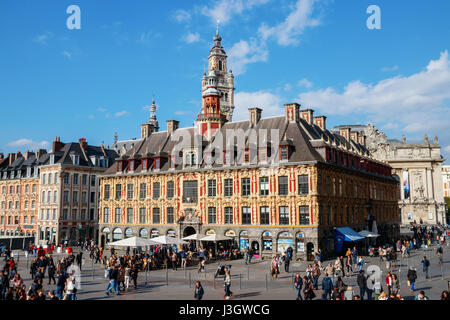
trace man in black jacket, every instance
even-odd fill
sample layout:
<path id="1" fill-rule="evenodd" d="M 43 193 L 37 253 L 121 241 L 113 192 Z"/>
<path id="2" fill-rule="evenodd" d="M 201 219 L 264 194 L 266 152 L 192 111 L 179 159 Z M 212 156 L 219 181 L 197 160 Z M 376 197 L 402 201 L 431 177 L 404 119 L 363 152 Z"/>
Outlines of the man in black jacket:
<path id="1" fill-rule="evenodd" d="M 76 258 L 76 262 L 81 272 L 82 266 L 82 257 L 83 253 L 80 251 L 82 250 L 80 250 L 77 255 Z"/>
<path id="2" fill-rule="evenodd" d="M 357 278 L 357 283 L 360 288 L 360 294 L 361 300 L 364 300 L 364 295 L 367 290 L 367 278 L 364 273 L 364 270 L 361 270 Z"/>

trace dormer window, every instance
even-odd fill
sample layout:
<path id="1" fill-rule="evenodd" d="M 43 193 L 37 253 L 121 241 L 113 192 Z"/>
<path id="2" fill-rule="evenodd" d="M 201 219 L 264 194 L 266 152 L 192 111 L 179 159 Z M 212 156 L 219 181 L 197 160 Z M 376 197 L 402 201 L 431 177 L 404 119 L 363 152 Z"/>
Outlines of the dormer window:
<path id="1" fill-rule="evenodd" d="M 244 151 L 243 157 L 243 161 L 246 165 L 247 164 L 250 162 L 250 152 L 249 148 L 246 148 Z"/>
<path id="2" fill-rule="evenodd" d="M 192 151 L 187 151 L 184 157 L 185 160 L 184 165 L 186 167 L 192 166 L 196 166 L 197 164 L 197 160 L 196 153 Z"/>
<path id="3" fill-rule="evenodd" d="M 71 158 L 73 165 L 79 165 L 79 159 L 80 161 L 79 155 L 72 154 L 71 157 Z"/>
<path id="4" fill-rule="evenodd" d="M 259 150 L 259 161 L 262 162 L 267 162 L 268 153 L 267 151 L 267 147 L 260 147 Z"/>
<path id="5" fill-rule="evenodd" d="M 226 150 L 225 152 L 224 150 L 224 164 L 227 165 L 231 165 L 232 161 L 231 152 L 230 150 Z"/>
<path id="6" fill-rule="evenodd" d="M 50 156 L 50 165 L 53 165 L 55 162 L 55 156 L 56 155 L 52 154 Z"/>
<path id="7" fill-rule="evenodd" d="M 289 150 L 288 146 L 280 146 L 280 160 L 283 161 L 288 160 L 289 154 Z"/>
<path id="8" fill-rule="evenodd" d="M 205 157 L 205 161 L 207 165 L 212 165 L 213 163 L 213 152 L 206 152 Z"/>
<path id="9" fill-rule="evenodd" d="M 171 155 L 170 157 L 169 155 L 169 169 L 175 169 L 175 155 Z"/>
<path id="10" fill-rule="evenodd" d="M 135 160 L 129 160 L 129 171 L 133 172 L 135 168 Z"/>
<path id="11" fill-rule="evenodd" d="M 142 159 L 142 169 L 143 171 L 147 171 L 148 167 L 148 159 Z"/>
<path id="12" fill-rule="evenodd" d="M 160 169 L 161 159 L 160 157 L 156 157 L 155 160 L 154 164 L 154 168 L 155 170 L 159 170 Z"/>
<path id="13" fill-rule="evenodd" d="M 117 172 L 122 172 L 123 170 L 123 162 L 121 161 L 117 161 Z"/>
<path id="14" fill-rule="evenodd" d="M 31 177 L 31 167 L 27 167 L 27 178 Z"/>
<path id="15" fill-rule="evenodd" d="M 97 162 L 97 157 L 95 156 L 91 156 L 90 159 L 93 165 L 93 166 L 97 166 L 98 165 Z"/>

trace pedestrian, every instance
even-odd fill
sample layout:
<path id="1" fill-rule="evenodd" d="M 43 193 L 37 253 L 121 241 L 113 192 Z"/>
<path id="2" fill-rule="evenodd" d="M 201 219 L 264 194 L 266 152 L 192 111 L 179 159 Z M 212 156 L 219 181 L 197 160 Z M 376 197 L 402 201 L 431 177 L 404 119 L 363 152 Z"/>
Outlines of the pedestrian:
<path id="1" fill-rule="evenodd" d="M 323 278 L 322 283 L 322 288 L 324 292 L 323 295 L 323 300 L 330 300 L 333 288 L 332 276 L 327 276 Z"/>
<path id="2" fill-rule="evenodd" d="M 347 286 L 346 291 L 344 293 L 344 300 L 353 300 L 353 297 L 354 295 L 352 286 Z"/>
<path id="3" fill-rule="evenodd" d="M 304 286 L 304 296 L 305 300 L 313 300 L 315 297 L 316 296 L 314 292 L 311 279 L 309 278 L 305 275 L 303 278 Z"/>
<path id="4" fill-rule="evenodd" d="M 428 259 L 427 259 L 425 255 L 423 259 L 421 262 L 423 265 L 423 271 L 425 275 L 426 279 L 427 279 L 431 278 L 429 276 L 429 269 L 430 263 Z"/>
<path id="5" fill-rule="evenodd" d="M 318 280 L 321 274 L 320 268 L 318 264 L 316 263 L 315 262 L 312 273 L 313 281 L 313 288 L 316 290 L 318 290 Z"/>
<path id="6" fill-rule="evenodd" d="M 388 289 L 388 295 L 390 296 L 392 294 L 393 282 L 393 278 L 391 273 L 389 272 L 388 272 L 385 279 L 386 285 Z"/>
<path id="7" fill-rule="evenodd" d="M 58 271 L 57 275 L 57 281 L 56 285 L 57 287 L 56 294 L 60 301 L 61 300 L 63 299 L 63 293 L 66 281 L 66 278 L 64 274 Z"/>
<path id="8" fill-rule="evenodd" d="M 133 281 L 133 289 L 135 289 L 137 288 L 137 284 L 138 272 L 139 272 L 137 264 L 134 264 L 131 270 L 130 276 Z"/>
<path id="9" fill-rule="evenodd" d="M 177 253 L 174 251 L 171 257 L 172 267 L 173 267 L 173 271 L 177 271 Z"/>
<path id="10" fill-rule="evenodd" d="M 125 282 L 125 289 L 128 293 L 130 281 L 131 275 L 131 268 L 129 264 L 127 264 L 125 268 L 124 278 Z"/>
<path id="11" fill-rule="evenodd" d="M 290 258 L 287 251 L 286 252 L 284 255 L 284 259 L 285 271 L 287 273 L 289 273 L 290 259 Z"/>
<path id="12" fill-rule="evenodd" d="M 76 261 L 78 268 L 79 266 L 80 272 L 82 269 L 82 257 L 83 253 L 80 251 L 79 251 L 76 257 Z"/>
<path id="13" fill-rule="evenodd" d="M 204 294 L 204 290 L 202 286 L 200 281 L 197 281 L 195 286 L 194 289 L 194 298 L 197 300 L 202 300 L 202 298 Z"/>
<path id="14" fill-rule="evenodd" d="M 271 275 L 272 279 L 273 279 L 275 275 L 276 279 L 278 279 L 278 275 L 279 271 L 278 267 L 278 263 L 275 256 L 274 258 L 273 256 L 273 259 L 271 263 Z"/>
<path id="15" fill-rule="evenodd" d="M 347 270 L 347 275 L 345 276 L 351 276 L 350 270 L 353 274 L 353 270 L 352 265 L 353 264 L 352 260 L 352 256 L 349 248 L 348 254 L 346 256 L 346 260 L 345 262 Z"/>
<path id="16" fill-rule="evenodd" d="M 232 295 L 231 288 L 231 277 L 230 272 L 227 267 L 225 270 L 224 284 L 225 290 L 225 294 L 224 298 L 227 300 L 229 300 L 230 299 Z"/>
<path id="17" fill-rule="evenodd" d="M 426 296 L 424 291 L 422 289 L 417 296 L 416 295 L 415 300 L 428 300 L 430 299 Z"/>
<path id="18" fill-rule="evenodd" d="M 448 291 L 446 290 L 444 290 L 441 295 L 441 299 L 439 300 L 446 301 L 450 300 L 450 296 Z"/>
<path id="19" fill-rule="evenodd" d="M 299 273 L 297 273 L 295 278 L 294 281 L 294 286 L 297 292 L 296 300 L 303 300 L 302 295 L 301 297 L 301 292 L 303 285 L 303 281 Z"/>
<path id="20" fill-rule="evenodd" d="M 359 266 L 359 271 L 363 270 L 365 263 L 364 258 L 363 260 L 362 256 L 359 256 L 357 262 L 358 268 Z M 363 297 L 360 298 L 363 299 Z"/>
<path id="21" fill-rule="evenodd" d="M 367 278 L 364 273 L 364 270 L 360 270 L 360 272 L 357 278 L 357 283 L 360 289 L 360 294 L 361 300 L 364 300 L 364 295 L 367 289 Z"/>
<path id="22" fill-rule="evenodd" d="M 76 292 L 75 281 L 75 277 L 71 276 L 66 280 L 66 298 L 63 300 L 76 300 Z"/>
<path id="23" fill-rule="evenodd" d="M 392 292 L 395 296 L 396 295 L 399 293 L 400 289 L 400 282 L 396 274 L 393 274 L 392 277 Z"/>
<path id="24" fill-rule="evenodd" d="M 48 271 L 49 283 L 48 283 L 50 286 L 52 279 L 55 285 L 56 285 L 55 273 L 56 269 L 53 260 L 51 260 L 48 266 Z"/>

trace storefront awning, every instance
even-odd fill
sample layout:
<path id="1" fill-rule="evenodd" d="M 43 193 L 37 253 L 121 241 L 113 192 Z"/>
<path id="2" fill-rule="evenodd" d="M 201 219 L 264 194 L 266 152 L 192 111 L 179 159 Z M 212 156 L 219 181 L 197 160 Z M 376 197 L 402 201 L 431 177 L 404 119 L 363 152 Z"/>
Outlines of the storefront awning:
<path id="1" fill-rule="evenodd" d="M 352 229 L 348 227 L 343 227 L 341 228 L 336 228 L 336 233 L 340 233 L 343 237 L 345 242 L 346 241 L 351 242 L 363 240 L 366 238 L 362 236 L 358 233 Z"/>

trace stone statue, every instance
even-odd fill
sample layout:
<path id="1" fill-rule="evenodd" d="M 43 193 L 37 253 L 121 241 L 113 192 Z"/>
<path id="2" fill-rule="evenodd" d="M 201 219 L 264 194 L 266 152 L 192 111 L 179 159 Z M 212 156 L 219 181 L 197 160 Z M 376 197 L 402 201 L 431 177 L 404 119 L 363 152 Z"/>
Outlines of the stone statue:
<path id="1" fill-rule="evenodd" d="M 406 142 L 406 136 L 404 135 L 402 135 L 402 143 L 405 144 Z"/>
<path id="2" fill-rule="evenodd" d="M 429 140 L 427 134 L 424 135 L 424 140 L 425 144 L 429 144 Z"/>
<path id="3" fill-rule="evenodd" d="M 438 144 L 438 138 L 436 135 L 434 138 L 434 143 L 437 144 Z"/>

